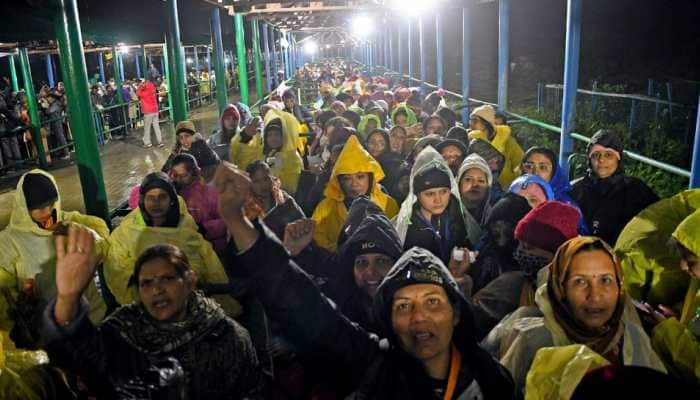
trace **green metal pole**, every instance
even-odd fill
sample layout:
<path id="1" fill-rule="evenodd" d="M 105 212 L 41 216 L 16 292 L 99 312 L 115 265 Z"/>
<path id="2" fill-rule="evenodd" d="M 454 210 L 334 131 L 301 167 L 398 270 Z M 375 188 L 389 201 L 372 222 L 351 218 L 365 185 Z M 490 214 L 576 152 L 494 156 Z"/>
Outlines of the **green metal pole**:
<path id="1" fill-rule="evenodd" d="M 88 214 L 102 217 L 110 226 L 108 207 L 108 201 L 105 188 L 93 116 L 88 110 L 92 110 L 89 94 L 88 80 L 77 4 L 77 0 L 55 0 L 56 8 L 54 23 L 61 61 L 61 71 L 65 85 L 68 104 L 67 110 L 76 152 L 76 158 L 86 210 Z"/>
<path id="2" fill-rule="evenodd" d="M 37 150 L 39 161 L 39 165 L 43 167 L 47 165 L 45 150 L 43 146 L 40 129 L 41 125 L 36 99 L 36 95 L 32 80 L 31 69 L 27 49 L 25 48 L 19 50 L 19 61 L 24 83 L 25 93 L 27 100 L 33 140 Z"/>
<path id="3" fill-rule="evenodd" d="M 254 63 L 255 76 L 256 92 L 256 99 L 259 100 L 263 98 L 263 85 L 262 68 L 261 59 L 262 59 L 260 47 L 260 39 L 259 28 L 257 19 L 252 19 L 251 23 L 252 27 L 253 41 Z"/>
<path id="4" fill-rule="evenodd" d="M 164 60 L 163 65 L 165 78 L 166 80 L 167 92 L 169 108 L 169 114 L 171 121 L 174 121 L 173 109 L 172 92 L 172 87 L 170 75 L 169 62 L 168 57 L 168 53 L 167 49 L 168 49 L 167 43 L 164 43 L 163 48 L 163 56 Z"/>
<path id="5" fill-rule="evenodd" d="M 234 15 L 235 32 L 236 34 L 235 41 L 236 41 L 239 82 L 241 102 L 247 105 L 250 105 L 248 88 L 247 67 L 246 62 L 247 59 L 246 54 L 244 30 L 243 19 L 243 15 L 238 13 Z"/>
<path id="6" fill-rule="evenodd" d="M 167 0 L 168 26 L 168 30 L 166 36 L 168 63 L 169 70 L 168 81 L 171 93 L 173 123 L 176 124 L 188 118 L 187 111 L 187 103 L 185 86 L 186 84 L 185 76 L 184 59 L 180 36 L 178 15 L 177 0 Z"/>
<path id="7" fill-rule="evenodd" d="M 220 10 L 218 7 L 213 9 L 211 20 L 213 35 L 215 75 L 216 83 L 216 92 L 219 115 L 221 115 L 228 102 L 228 91 L 226 79 L 225 55 L 223 47 L 221 25 Z M 211 75 L 210 77 L 210 84 L 211 82 Z"/>
<path id="8" fill-rule="evenodd" d="M 11 75 L 11 79 L 13 91 L 15 93 L 19 92 L 19 87 L 16 68 L 15 62 L 14 55 L 10 55 L 9 58 L 9 63 Z"/>
<path id="9" fill-rule="evenodd" d="M 119 54 L 116 46 L 112 46 L 112 63 L 114 76 L 115 86 L 115 90 L 117 93 L 117 97 L 120 104 L 124 103 L 121 88 L 122 84 L 119 66 Z"/>

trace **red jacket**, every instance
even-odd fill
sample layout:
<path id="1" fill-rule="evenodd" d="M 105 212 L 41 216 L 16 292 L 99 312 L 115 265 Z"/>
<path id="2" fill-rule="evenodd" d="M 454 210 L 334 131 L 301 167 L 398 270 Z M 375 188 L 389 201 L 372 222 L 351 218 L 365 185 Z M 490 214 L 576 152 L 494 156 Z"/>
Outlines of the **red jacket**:
<path id="1" fill-rule="evenodd" d="M 140 85 L 137 89 L 136 93 L 140 100 L 141 106 L 141 110 L 143 114 L 149 114 L 158 113 L 158 105 L 157 98 L 156 89 L 152 82 L 148 81 Z"/>

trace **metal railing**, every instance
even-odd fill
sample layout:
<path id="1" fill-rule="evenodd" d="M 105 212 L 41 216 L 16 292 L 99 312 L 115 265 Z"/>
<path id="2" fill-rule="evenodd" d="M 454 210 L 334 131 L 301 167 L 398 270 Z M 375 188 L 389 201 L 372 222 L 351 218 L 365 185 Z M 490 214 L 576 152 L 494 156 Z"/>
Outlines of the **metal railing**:
<path id="1" fill-rule="evenodd" d="M 656 168 L 669 173 L 689 179 L 691 175 L 690 171 L 667 163 L 662 162 L 632 151 L 624 150 L 623 153 L 631 159 Z M 561 128 L 544 122 L 540 121 L 506 110 L 505 114 L 531 125 L 536 126 L 550 132 L 561 134 Z M 383 70 L 409 80 L 409 82 L 418 82 L 429 88 L 438 89 L 436 85 L 426 82 L 421 81 L 420 79 L 396 72 L 382 67 Z M 571 137 L 579 142 L 590 143 L 590 138 L 575 132 L 571 132 Z M 497 104 L 473 98 L 467 98 L 468 102 L 476 104 L 498 106 Z M 451 91 L 443 89 L 445 93 L 458 99 L 464 103 L 464 99 L 461 94 Z M 616 97 L 626 97 L 624 96 L 613 96 Z M 376 67 L 374 69 L 381 69 Z"/>

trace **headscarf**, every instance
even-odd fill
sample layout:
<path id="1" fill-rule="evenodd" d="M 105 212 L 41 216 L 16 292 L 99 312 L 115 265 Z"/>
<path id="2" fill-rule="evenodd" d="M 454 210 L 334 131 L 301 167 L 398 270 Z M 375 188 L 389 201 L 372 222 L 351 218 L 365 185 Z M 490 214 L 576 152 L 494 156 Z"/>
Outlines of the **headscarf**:
<path id="1" fill-rule="evenodd" d="M 559 247 L 549 267 L 550 271 L 547 283 L 547 295 L 553 310 L 553 314 L 557 324 L 561 327 L 568 338 L 574 342 L 584 344 L 599 354 L 613 362 L 617 361 L 619 353 L 617 347 L 624 332 L 624 325 L 621 321 L 625 305 L 625 299 L 622 269 L 611 247 L 600 238 L 588 236 L 573 237 Z M 576 320 L 566 298 L 566 292 L 565 283 L 574 257 L 585 247 L 590 245 L 598 245 L 602 251 L 606 252 L 613 261 L 615 269 L 616 281 L 619 288 L 619 293 L 617 305 L 611 318 L 601 332 L 594 332 L 581 324 Z"/>

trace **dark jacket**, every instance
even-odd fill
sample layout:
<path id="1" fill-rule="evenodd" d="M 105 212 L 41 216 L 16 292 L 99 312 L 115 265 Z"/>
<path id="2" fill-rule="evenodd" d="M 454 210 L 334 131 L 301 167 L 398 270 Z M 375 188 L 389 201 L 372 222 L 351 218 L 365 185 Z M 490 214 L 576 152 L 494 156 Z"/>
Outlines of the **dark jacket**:
<path id="1" fill-rule="evenodd" d="M 48 344 L 46 349 L 53 363 L 63 368 L 79 373 L 93 389 L 100 391 L 100 398 L 116 398 L 115 390 L 137 377 L 144 378 L 145 370 L 159 361 L 172 357 L 178 360 L 185 373 L 189 398 L 223 399 L 240 398 L 263 399 L 262 376 L 259 370 L 258 361 L 247 331 L 227 316 L 217 304 L 195 291 L 188 307 L 188 316 L 186 320 L 165 328 L 156 324 L 138 303 L 121 307 L 98 326 L 94 326 L 87 317 L 88 307 L 86 303 L 82 303 L 78 316 L 66 326 L 58 326 L 53 317 L 55 301 L 48 306 L 44 315 L 45 332 Z M 198 310 L 196 319 L 191 317 L 194 309 Z"/>
<path id="2" fill-rule="evenodd" d="M 311 113 L 304 107 L 300 105 L 295 104 L 292 110 L 285 109 L 284 111 L 286 111 L 294 115 L 297 120 L 298 120 L 300 124 L 306 124 L 310 127 L 311 123 L 313 123 L 313 117 Z"/>
<path id="3" fill-rule="evenodd" d="M 336 267 L 337 275 L 330 280 L 322 289 L 338 306 L 341 312 L 351 320 L 356 322 L 366 329 L 373 329 L 375 325 L 371 311 L 372 299 L 356 285 L 353 272 L 355 259 L 361 252 L 361 248 L 369 243 L 377 249 L 376 253 L 382 253 L 395 260 L 399 258 L 402 252 L 400 240 L 393 226 L 380 209 L 379 213 L 371 214 L 362 219 L 353 234 L 338 249 L 337 265 Z"/>
<path id="4" fill-rule="evenodd" d="M 204 140 L 200 138 L 196 138 L 193 142 L 189 150 L 181 150 L 181 153 L 191 154 L 196 159 L 198 167 L 202 169 L 202 175 L 208 178 L 210 174 L 220 162 L 218 155 L 208 146 Z M 178 154 L 172 153 L 166 161 L 161 170 L 167 173 L 171 167 L 173 158 Z"/>
<path id="5" fill-rule="evenodd" d="M 636 178 L 627 176 L 619 169 L 614 175 L 604 179 L 597 178 L 591 172 L 586 176 L 575 181 L 572 186 L 571 196 L 580 208 L 591 235 L 600 237 L 610 245 L 614 245 L 620 232 L 631 219 L 648 206 L 660 199 L 644 182 Z"/>
<path id="6" fill-rule="evenodd" d="M 517 224 L 531 209 L 526 200 L 520 196 L 512 193 L 508 193 L 494 205 L 487 217 L 482 240 L 482 245 L 478 256 L 475 262 L 470 268 L 469 273 L 473 280 L 473 293 L 477 292 L 504 273 L 512 271 L 519 271 L 520 267 L 513 257 L 513 253 L 518 244 L 514 237 L 514 231 Z M 492 229 L 500 223 L 504 223 L 504 229 Z M 494 235 L 493 231 L 497 231 L 498 238 Z"/>
<path id="7" fill-rule="evenodd" d="M 240 281 L 247 281 L 261 301 L 269 317 L 287 329 L 289 334 L 302 344 L 305 351 L 331 357 L 335 360 L 327 366 L 328 371 L 333 371 L 354 384 L 359 389 L 354 397 L 358 399 L 429 399 L 433 396 L 431 381 L 418 362 L 397 347 L 395 340 L 387 351 L 385 340 L 379 341 L 365 329 L 347 319 L 319 290 L 310 278 L 295 265 L 284 248 L 264 226 L 255 224 L 261 235 L 250 249 L 237 256 L 237 250 L 231 242 L 225 266 L 231 278 Z M 454 343 L 463 355 L 463 362 L 456 394 L 477 380 L 485 399 L 511 399 L 514 392 L 512 380 L 506 370 L 477 345 L 473 332 L 473 320 L 468 302 L 460 295 L 460 321 L 453 336 Z M 376 309 L 390 305 L 375 301 L 375 315 L 383 314 Z M 381 286 L 386 285 L 389 275 Z M 398 269 L 398 262 L 392 270 Z"/>
<path id="8" fill-rule="evenodd" d="M 408 228 L 404 245 L 404 249 L 409 249 L 415 246 L 421 247 L 430 251 L 437 256 L 446 264 L 449 262 L 452 249 L 456 247 L 466 247 L 471 248 L 474 246 L 469 241 L 460 208 L 460 203 L 451 193 L 449 206 L 442 215 L 433 217 L 430 221 L 426 221 L 420 212 L 418 202 L 414 206 L 414 210 L 411 216 L 411 224 Z"/>

